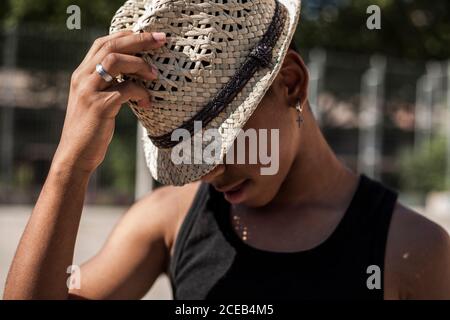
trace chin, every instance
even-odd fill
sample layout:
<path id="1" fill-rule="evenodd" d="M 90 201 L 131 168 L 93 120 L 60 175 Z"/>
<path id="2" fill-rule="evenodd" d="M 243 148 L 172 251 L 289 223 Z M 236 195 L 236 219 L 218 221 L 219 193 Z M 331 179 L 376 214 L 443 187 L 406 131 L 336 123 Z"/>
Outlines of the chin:
<path id="1" fill-rule="evenodd" d="M 244 200 L 241 204 L 252 208 L 262 207 L 268 204 L 274 199 L 275 195 L 270 192 L 267 192 L 266 187 L 262 187 L 259 191 L 257 188 L 253 188 L 252 192 L 250 193 L 248 198 Z"/>
<path id="2" fill-rule="evenodd" d="M 250 179 L 249 178 L 247 182 L 242 188 L 229 192 L 224 192 L 225 200 L 229 202 L 230 204 L 246 206 L 252 208 L 262 207 L 270 203 L 275 197 L 277 193 L 279 186 L 277 181 L 261 181 Z"/>
<path id="3" fill-rule="evenodd" d="M 266 204 L 270 202 L 271 201 L 267 201 L 258 199 L 250 199 L 247 201 L 245 201 L 241 204 L 251 208 L 256 208 L 265 206 Z"/>

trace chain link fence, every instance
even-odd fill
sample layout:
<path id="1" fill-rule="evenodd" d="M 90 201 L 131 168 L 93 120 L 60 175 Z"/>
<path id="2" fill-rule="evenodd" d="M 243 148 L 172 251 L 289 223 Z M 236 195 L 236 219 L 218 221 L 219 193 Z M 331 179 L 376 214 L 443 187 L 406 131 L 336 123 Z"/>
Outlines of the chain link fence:
<path id="1" fill-rule="evenodd" d="M 336 52 L 300 47 L 300 51 L 310 71 L 309 101 L 328 141 L 337 154 L 349 167 L 374 177 L 401 191 L 405 195 L 412 194 L 423 202 L 427 193 L 448 190 L 450 179 L 449 81 L 448 62 L 412 61 L 375 55 L 356 55 L 346 52 Z M 34 203 L 44 181 L 61 133 L 67 100 L 71 73 L 81 61 L 94 39 L 108 30 L 69 31 L 36 25 L 0 30 L 0 137 L 1 159 L 0 203 Z M 147 170 L 144 165 L 136 165 L 136 120 L 128 108 L 123 108 L 118 117 L 115 135 L 105 161 L 91 180 L 86 202 L 98 204 L 130 204 L 134 199 L 135 189 L 136 166 L 140 172 Z"/>

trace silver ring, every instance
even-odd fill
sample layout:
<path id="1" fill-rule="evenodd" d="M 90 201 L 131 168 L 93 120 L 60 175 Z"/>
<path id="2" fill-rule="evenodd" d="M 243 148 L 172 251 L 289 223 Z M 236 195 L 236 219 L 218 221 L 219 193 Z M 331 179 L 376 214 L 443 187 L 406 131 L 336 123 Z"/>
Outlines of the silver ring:
<path id="1" fill-rule="evenodd" d="M 106 82 L 110 82 L 114 79 L 113 78 L 104 68 L 101 63 L 100 63 L 96 65 L 96 71 Z"/>

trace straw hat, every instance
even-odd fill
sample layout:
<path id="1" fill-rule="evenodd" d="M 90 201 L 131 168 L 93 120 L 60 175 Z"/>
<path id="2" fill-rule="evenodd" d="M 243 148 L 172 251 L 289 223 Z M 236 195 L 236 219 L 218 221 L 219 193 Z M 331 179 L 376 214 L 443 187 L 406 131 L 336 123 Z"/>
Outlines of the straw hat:
<path id="1" fill-rule="evenodd" d="M 134 79 L 147 87 L 152 98 L 152 109 L 143 109 L 130 101 L 130 107 L 144 127 L 143 141 L 146 161 L 153 177 L 163 184 L 181 185 L 197 180 L 215 168 L 218 163 L 207 163 L 200 161 L 194 147 L 195 139 L 202 131 L 194 131 L 194 121 L 202 120 L 202 130 L 217 129 L 220 135 L 220 151 L 217 158 L 222 159 L 237 136 L 238 130 L 243 127 L 262 99 L 278 73 L 296 29 L 300 13 L 300 0 L 128 0 L 117 12 L 111 22 L 110 33 L 125 30 L 132 30 L 136 32 L 165 32 L 167 40 L 163 47 L 141 54 L 144 60 L 157 66 L 160 75 L 157 80 L 148 82 L 138 79 Z M 172 149 L 187 144 L 192 147 L 191 162 L 178 164 L 171 159 Z M 171 139 L 172 131 L 185 128 L 193 138 L 179 142 Z M 201 141 L 203 151 L 212 141 Z"/>

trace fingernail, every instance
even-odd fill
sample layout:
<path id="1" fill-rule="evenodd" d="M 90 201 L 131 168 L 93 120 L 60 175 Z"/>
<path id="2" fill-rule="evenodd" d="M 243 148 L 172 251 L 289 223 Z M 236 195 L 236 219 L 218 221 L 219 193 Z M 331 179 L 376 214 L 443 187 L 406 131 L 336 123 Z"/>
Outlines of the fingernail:
<path id="1" fill-rule="evenodd" d="M 157 67 L 155 65 L 151 65 L 152 73 L 155 75 L 157 75 L 158 71 L 159 71 Z"/>
<path id="2" fill-rule="evenodd" d="M 159 42 L 164 42 L 166 40 L 166 36 L 165 33 L 161 32 L 153 32 L 152 35 L 155 40 Z"/>

